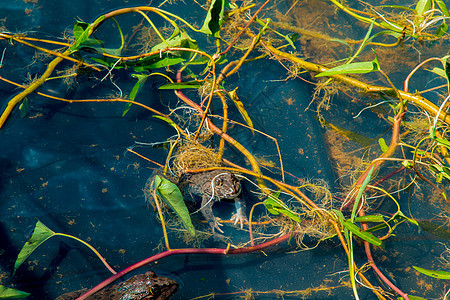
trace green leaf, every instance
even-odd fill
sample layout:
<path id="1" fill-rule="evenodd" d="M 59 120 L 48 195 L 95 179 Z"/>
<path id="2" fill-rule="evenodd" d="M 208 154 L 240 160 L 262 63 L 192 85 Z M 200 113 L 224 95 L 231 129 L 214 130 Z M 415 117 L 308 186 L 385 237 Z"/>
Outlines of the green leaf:
<path id="1" fill-rule="evenodd" d="M 146 81 L 150 75 L 151 74 L 132 74 L 131 77 L 136 78 L 137 78 L 138 81 L 137 81 L 132 90 L 130 93 L 129 98 L 130 100 L 134 101 L 136 96 L 142 88 Z"/>
<path id="2" fill-rule="evenodd" d="M 6 286 L 0 285 L 0 299 L 22 299 L 27 297 L 30 295 L 29 293 L 14 289 L 5 287 Z"/>
<path id="3" fill-rule="evenodd" d="M 429 71 L 435 74 L 444 78 L 447 78 L 447 75 L 444 69 L 437 67 L 432 68 L 434 69 L 428 70 Z"/>
<path id="4" fill-rule="evenodd" d="M 382 245 L 382 241 L 370 233 L 362 230 L 355 224 L 348 220 L 346 220 L 346 221 L 342 223 L 344 227 L 348 229 L 348 230 L 362 239 L 376 246 L 380 246 Z"/>
<path id="5" fill-rule="evenodd" d="M 193 236 L 195 236 L 195 229 L 191 221 L 188 210 L 183 199 L 183 197 L 177 185 L 163 177 L 156 175 L 154 181 L 154 188 L 159 198 L 161 198 L 176 214 L 179 217 L 187 231 Z"/>
<path id="6" fill-rule="evenodd" d="M 448 30 L 448 26 L 444 21 L 437 29 L 435 32 L 435 35 L 438 37 L 442 37 Z"/>
<path id="7" fill-rule="evenodd" d="M 384 154 L 388 149 L 388 147 L 384 139 L 383 138 L 379 138 L 378 142 L 381 149 Z"/>
<path id="8" fill-rule="evenodd" d="M 186 59 L 178 57 L 173 57 L 170 53 L 168 56 L 164 56 L 161 58 L 158 54 L 157 56 L 153 56 L 140 60 L 135 64 L 126 64 L 129 65 L 134 65 L 133 68 L 136 72 L 150 71 L 152 70 L 179 64 L 180 63 L 185 61 Z"/>
<path id="9" fill-rule="evenodd" d="M 327 120 L 315 118 L 321 123 L 321 124 L 331 129 L 340 135 L 360 144 L 361 146 L 366 147 L 371 146 L 373 142 L 373 140 L 362 135 L 343 128 L 335 125 L 326 121 Z"/>
<path id="10" fill-rule="evenodd" d="M 40 246 L 44 242 L 48 239 L 55 235 L 55 233 L 38 220 L 35 226 L 33 233 L 31 237 L 25 244 L 22 248 L 16 260 L 14 268 L 13 277 L 15 272 L 34 250 Z"/>
<path id="11" fill-rule="evenodd" d="M 177 130 L 178 130 L 176 124 L 171 120 L 165 117 L 158 115 L 153 115 L 153 117 L 160 119 L 164 121 L 169 124 L 169 125 L 173 127 Z"/>
<path id="12" fill-rule="evenodd" d="M 186 89 L 197 89 L 203 86 L 204 82 L 205 81 L 199 81 L 193 80 L 195 81 L 170 83 L 160 86 L 159 89 L 166 90 Z"/>
<path id="13" fill-rule="evenodd" d="M 440 279 L 450 279 L 450 272 L 430 270 L 415 266 L 412 267 L 422 274 L 435 278 Z"/>
<path id="14" fill-rule="evenodd" d="M 73 32 L 75 39 L 75 43 L 69 49 L 73 52 L 78 51 L 81 46 L 81 45 L 89 39 L 89 33 L 92 27 L 93 27 L 101 23 L 105 18 L 104 14 L 98 18 L 91 24 L 83 22 L 76 21 L 74 27 Z"/>
<path id="15" fill-rule="evenodd" d="M 223 17 L 225 5 L 226 0 L 212 0 L 209 9 L 202 27 L 201 26 L 200 32 L 214 36 L 219 38 L 220 27 L 224 21 Z"/>
<path id="16" fill-rule="evenodd" d="M 131 75 L 133 78 L 137 78 L 137 82 L 136 83 L 133 87 L 131 91 L 129 96 L 129 100 L 134 101 L 136 96 L 142 88 L 146 81 L 150 75 L 151 74 L 133 74 Z M 124 110 L 122 114 L 122 117 L 126 115 L 126 114 L 129 110 L 132 104 L 133 103 L 126 103 L 125 109 Z"/>
<path id="17" fill-rule="evenodd" d="M 80 38 L 86 30 L 87 29 L 88 29 L 90 24 L 89 23 L 76 21 L 74 25 L 73 32 L 73 36 L 74 34 L 75 39 L 80 39 Z"/>
<path id="18" fill-rule="evenodd" d="M 445 240 L 450 240 L 450 231 L 446 229 L 440 225 L 433 223 L 429 221 L 424 220 L 422 221 L 417 221 L 419 228 L 423 231 Z"/>
<path id="19" fill-rule="evenodd" d="M 432 164 L 428 165 L 429 169 L 435 174 L 437 182 L 440 183 L 444 177 L 449 183 L 450 181 L 450 170 L 448 167 L 439 165 L 437 164 Z"/>
<path id="20" fill-rule="evenodd" d="M 371 222 L 375 223 L 384 222 L 384 217 L 381 215 L 366 215 L 364 216 L 359 216 L 355 218 L 354 222 Z"/>
<path id="21" fill-rule="evenodd" d="M 278 199 L 280 193 L 279 191 L 272 194 L 265 200 L 263 202 L 265 206 L 270 213 L 274 215 L 279 215 L 280 213 L 288 217 L 294 221 L 297 222 L 301 222 L 301 220 L 299 216 L 294 212 L 287 207 L 283 202 Z"/>
<path id="22" fill-rule="evenodd" d="M 192 53 L 187 51 L 168 51 L 149 56 L 132 61 L 126 61 L 124 64 L 128 67 L 133 68 L 135 72 L 151 71 L 155 69 L 176 65 L 184 62 L 192 56 Z M 163 42 L 156 45 L 150 51 L 155 51 L 162 50 L 168 47 L 178 47 L 198 50 L 198 46 L 196 41 L 190 38 L 188 34 L 179 30 L 175 30 L 172 34 L 172 36 Z M 105 59 L 111 67 L 111 60 Z M 94 60 L 100 62 L 97 58 Z"/>
<path id="23" fill-rule="evenodd" d="M 446 56 L 443 60 L 445 74 L 447 81 L 448 91 L 450 94 L 450 62 L 447 61 L 448 56 L 447 58 Z"/>
<path id="24" fill-rule="evenodd" d="M 88 58 L 96 62 L 109 68 L 113 67 L 114 65 L 114 69 L 121 69 L 125 67 L 125 65 L 123 64 L 117 64 L 117 59 L 115 59 L 108 57 L 102 57 L 104 58 L 96 57 L 92 57 Z"/>
<path id="25" fill-rule="evenodd" d="M 409 300 L 428 300 L 427 298 L 419 297 L 421 296 L 408 295 Z M 402 297 L 397 297 L 398 300 L 404 300 L 404 298 Z"/>
<path id="26" fill-rule="evenodd" d="M 371 38 L 370 39 L 370 35 L 372 31 L 374 23 L 374 20 L 369 27 L 369 28 L 360 46 L 353 56 L 346 62 L 346 64 L 350 64 L 360 53 L 366 46 L 375 36 Z"/>
<path id="27" fill-rule="evenodd" d="M 315 77 L 319 77 L 330 76 L 341 74 L 360 74 L 367 73 L 379 70 L 379 66 L 373 61 L 369 62 L 359 62 L 347 64 L 335 67 L 328 70 L 320 73 L 315 76 Z"/>
<path id="28" fill-rule="evenodd" d="M 254 134 L 254 130 L 253 123 L 249 115 L 245 109 L 244 105 L 239 99 L 236 92 L 238 88 L 237 86 L 233 91 L 228 92 L 229 97 L 231 98 L 234 104 L 245 121 L 250 128 L 252 132 L 253 136 Z"/>
<path id="29" fill-rule="evenodd" d="M 430 10 L 431 4 L 431 0 L 419 0 L 416 5 L 415 10 L 417 15 L 422 16 L 423 16 L 424 13 Z"/>
<path id="30" fill-rule="evenodd" d="M 296 49 L 295 45 L 294 44 L 295 40 L 298 39 L 299 35 L 296 33 L 295 33 L 291 35 L 285 35 L 283 36 L 288 43 L 295 49 Z"/>
<path id="31" fill-rule="evenodd" d="M 179 47 L 193 49 L 197 50 L 198 49 L 198 45 L 196 40 L 192 39 L 185 31 L 181 30 L 174 30 L 171 36 L 163 42 L 160 43 L 152 47 L 151 52 L 156 51 L 164 49 L 168 47 Z M 183 52 L 183 53 L 187 54 L 187 58 L 188 57 L 192 54 L 189 52 Z"/>
<path id="32" fill-rule="evenodd" d="M 27 97 L 26 97 L 19 106 L 20 117 L 23 118 L 28 115 L 28 114 L 30 111 L 30 107 L 29 102 Z"/>
<path id="33" fill-rule="evenodd" d="M 448 18 L 449 16 L 450 18 L 450 15 L 446 5 L 444 2 L 445 1 L 439 0 L 435 0 L 435 1 L 439 7 L 444 16 Z"/>
<path id="34" fill-rule="evenodd" d="M 383 8 L 389 8 L 405 10 L 413 12 L 415 12 L 415 10 L 411 8 L 406 6 L 394 5 L 381 5 L 376 7 Z"/>
<path id="35" fill-rule="evenodd" d="M 345 220 L 343 213 L 341 211 L 336 209 L 332 209 L 332 210 L 336 215 L 338 218 L 340 222 L 344 222 Z"/>
<path id="36" fill-rule="evenodd" d="M 372 174 L 374 169 L 374 167 L 373 165 L 368 174 L 364 180 L 358 191 L 358 193 L 355 199 L 352 210 L 351 217 L 351 222 L 354 222 L 355 217 L 358 209 L 359 209 L 359 204 L 363 194 L 364 193 L 367 186 L 371 179 Z"/>

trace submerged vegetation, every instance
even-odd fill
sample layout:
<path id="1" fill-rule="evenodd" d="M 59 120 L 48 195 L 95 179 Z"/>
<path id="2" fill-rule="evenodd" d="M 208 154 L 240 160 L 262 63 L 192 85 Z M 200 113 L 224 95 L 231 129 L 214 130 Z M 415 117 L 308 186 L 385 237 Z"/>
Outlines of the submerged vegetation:
<path id="1" fill-rule="evenodd" d="M 165 250 L 114 275 L 79 298 L 83 299 L 136 268 L 171 255 L 197 253 L 228 255 L 262 251 L 270 257 L 270 246 L 294 239 L 300 249 L 312 248 L 304 243 L 305 235 L 319 243 L 332 239 L 340 243 L 348 261 L 349 284 L 337 283 L 333 286 L 318 286 L 304 291 L 245 291 L 241 294 L 245 299 L 271 292 L 279 297 L 333 291 L 344 286 L 351 288 L 355 299 L 359 299 L 359 289 L 368 288 L 380 299 L 420 299 L 427 296 L 416 291 L 401 289 L 376 266 L 378 258 L 371 253 L 394 237 L 398 228 L 407 225 L 428 232 L 448 241 L 450 164 L 448 131 L 449 67 L 447 52 L 449 12 L 443 0 L 421 0 L 407 4 L 384 0 L 382 4 L 371 4 L 361 1 L 347 2 L 335 0 L 293 0 L 284 5 L 268 0 L 262 3 L 213 0 L 207 3 L 189 3 L 205 15 L 202 25 L 195 24 L 192 16 L 183 17 L 172 13 L 170 4 L 163 5 L 168 9 L 151 6 L 126 7 L 103 14 L 91 23 L 77 21 L 64 42 L 35 37 L 26 33 L 0 32 L 1 45 L 6 48 L 27 46 L 35 50 L 34 59 L 45 62 L 45 70 L 22 83 L 10 80 L 7 72 L 1 72 L 0 80 L 22 90 L 8 101 L 0 116 L 0 131 L 12 114 L 26 115 L 32 93 L 74 105 L 87 102 L 120 103 L 123 117 L 136 107 L 154 114 L 154 122 L 163 122 L 177 133 L 161 142 L 145 145 L 165 148 L 166 161 L 155 161 L 141 153 L 142 143 L 128 149 L 160 172 L 145 188 L 145 196 L 152 204 L 164 230 Z M 316 88 L 307 109 L 313 112 L 325 132 L 324 136 L 338 181 L 328 183 L 314 178 L 300 179 L 290 173 L 290 167 L 283 164 L 284 153 L 277 142 L 284 137 L 273 137 L 256 127 L 247 102 L 240 95 L 238 74 L 244 65 L 262 61 L 282 65 L 286 70 L 286 80 L 303 80 Z M 221 238 L 222 248 L 202 248 L 204 240 L 213 235 L 191 219 L 176 185 L 176 179 L 186 172 L 201 172 L 220 169 L 235 173 L 253 189 L 259 200 L 248 209 L 248 235 L 243 239 L 230 234 Z M 48 82 L 58 80 L 72 87 L 88 78 L 95 78 L 96 84 L 111 83 L 113 97 L 78 99 L 63 98 L 38 90 Z M 267 159 L 251 152 L 229 128 L 244 128 L 249 136 L 262 137 L 274 145 L 275 152 Z M 146 103 L 139 94 L 155 81 L 159 90 L 173 90 L 178 99 L 162 110 Z M 21 264 L 43 241 L 56 234 L 38 221 L 35 232 L 45 230 L 41 238 L 36 233 L 24 248 L 27 255 L 19 255 Z M 441 212 L 438 219 L 430 221 L 411 208 L 411 202 L 418 199 L 439 207 Z M 385 132 L 376 131 L 375 138 L 365 137 L 368 129 L 361 116 L 370 111 Z M 132 90 L 124 90 L 113 78 L 116 72 L 127 72 L 134 83 Z M 449 272 L 428 270 L 428 266 L 417 266 L 410 264 L 419 272 L 438 279 L 450 279 Z M 342 111 L 332 104 L 338 98 L 364 108 L 358 111 Z M 180 236 L 185 238 L 187 248 L 170 248 L 172 237 L 179 246 Z M 443 268 L 447 268 L 449 251 L 446 245 L 442 258 Z M 372 268 L 380 281 L 373 281 L 365 273 Z M 367 263 L 362 265 L 354 258 L 364 252 Z M 132 16 L 133 25 L 120 23 L 123 16 Z M 295 98 L 279 99 L 295 106 Z M 7 63 L 8 55 L 3 55 L 0 65 Z M 261 206 L 265 207 L 264 213 L 255 213 Z"/>

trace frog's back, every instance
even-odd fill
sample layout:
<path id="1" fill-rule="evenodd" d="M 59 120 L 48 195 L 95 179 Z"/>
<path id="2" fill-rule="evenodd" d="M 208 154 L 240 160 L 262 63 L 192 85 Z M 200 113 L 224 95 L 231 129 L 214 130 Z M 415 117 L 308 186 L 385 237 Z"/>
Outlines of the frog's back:
<path id="1" fill-rule="evenodd" d="M 190 195 L 192 197 L 198 196 L 200 197 L 207 196 L 211 197 L 212 193 L 211 183 L 215 176 L 215 171 L 207 171 L 209 172 L 189 173 L 185 173 L 181 175 L 178 181 L 178 186 L 182 193 L 186 196 Z"/>

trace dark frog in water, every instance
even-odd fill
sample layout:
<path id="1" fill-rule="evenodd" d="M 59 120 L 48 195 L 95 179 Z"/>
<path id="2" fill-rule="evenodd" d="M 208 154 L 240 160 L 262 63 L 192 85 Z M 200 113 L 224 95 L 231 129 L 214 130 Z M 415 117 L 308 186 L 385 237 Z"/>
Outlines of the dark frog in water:
<path id="1" fill-rule="evenodd" d="M 234 201 L 236 209 L 236 213 L 232 218 L 232 219 L 236 225 L 239 221 L 242 229 L 244 223 L 247 219 L 245 213 L 245 202 L 239 198 L 241 191 L 241 186 L 239 181 L 235 175 L 227 171 L 221 170 L 215 170 L 211 171 L 194 173 L 184 173 L 179 179 L 178 186 L 184 195 L 190 195 L 194 198 L 196 196 L 201 197 L 201 212 L 211 227 L 214 233 L 216 229 L 220 232 L 223 233 L 219 226 L 222 226 L 214 215 L 212 209 L 214 202 L 223 199 L 229 199 Z"/>
<path id="2" fill-rule="evenodd" d="M 125 281 L 116 285 L 110 286 L 99 291 L 85 299 L 92 300 L 165 300 L 170 298 L 178 289 L 178 283 L 171 279 L 165 277 L 157 276 L 153 271 L 149 271 L 144 274 L 136 275 Z M 67 293 L 58 297 L 56 300 L 72 300 L 78 298 L 88 290 L 84 289 L 78 291 Z"/>

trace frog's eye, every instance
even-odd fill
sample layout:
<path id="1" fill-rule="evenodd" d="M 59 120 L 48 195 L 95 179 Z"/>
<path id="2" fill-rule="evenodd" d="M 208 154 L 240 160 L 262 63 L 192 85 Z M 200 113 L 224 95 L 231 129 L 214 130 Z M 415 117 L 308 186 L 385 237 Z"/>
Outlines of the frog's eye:
<path id="1" fill-rule="evenodd" d="M 221 186 L 222 185 L 222 181 L 223 181 L 220 177 L 216 179 L 216 184 L 217 186 Z"/>

